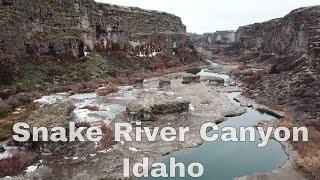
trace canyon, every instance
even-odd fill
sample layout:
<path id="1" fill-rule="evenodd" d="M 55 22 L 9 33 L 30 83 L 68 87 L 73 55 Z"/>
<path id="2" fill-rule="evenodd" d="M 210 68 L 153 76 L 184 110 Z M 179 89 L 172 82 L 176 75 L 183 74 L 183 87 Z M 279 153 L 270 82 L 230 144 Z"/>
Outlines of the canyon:
<path id="1" fill-rule="evenodd" d="M 320 19 L 320 6 L 317 6 L 305 7 L 294 10 L 283 17 L 264 22 L 239 27 L 235 33 L 235 40 L 231 44 L 227 41 L 223 43 L 219 42 L 213 43 L 209 41 L 201 35 L 199 39 L 204 39 L 201 41 L 196 41 L 195 45 L 199 51 L 205 52 L 207 56 L 213 59 L 224 59 L 229 62 L 236 61 L 239 63 L 239 67 L 232 72 L 233 77 L 240 80 L 246 84 L 246 89 L 243 94 L 259 103 L 266 104 L 275 108 L 281 109 L 286 111 L 286 116 L 280 124 L 290 126 L 294 124 L 305 125 L 312 130 L 312 134 L 319 134 L 319 125 L 320 94 L 319 90 L 320 84 L 320 63 L 319 59 L 320 31 L 319 25 Z M 319 160 L 316 149 L 319 148 L 319 137 L 316 135 L 307 143 L 292 143 L 301 156 L 295 159 L 296 168 L 306 173 L 311 179 L 318 178 L 317 172 L 319 169 Z M 249 176 L 243 179 L 267 177 L 270 175 L 262 174 L 251 177 Z M 276 178 L 273 173 L 270 177 Z M 213 34 L 219 35 L 219 31 Z M 283 176 L 284 179 L 289 177 Z"/>
<path id="2" fill-rule="evenodd" d="M 3 156 L 0 151 L 0 165 L 19 147 L 36 153 L 38 157 L 25 164 L 35 171 L 27 172 L 24 166 L 19 172 L 0 172 L 0 176 L 12 175 L 10 179 L 123 179 L 123 158 L 129 158 L 130 164 L 140 163 L 145 156 L 149 157 L 150 163 L 165 161 L 173 154 L 185 161 L 194 156 L 207 163 L 206 170 L 214 166 L 212 171 L 202 177 L 208 179 L 218 176 L 228 179 L 318 179 L 320 164 L 319 147 L 320 133 L 319 124 L 320 110 L 320 6 L 305 7 L 294 10 L 284 17 L 260 23 L 243 26 L 235 30 L 219 31 L 200 35 L 188 33 L 180 18 L 174 15 L 163 12 L 98 3 L 91 0 L 51 0 L 47 1 L 33 0 L 0 0 L 0 139 L 5 141 L 0 143 L 0 150 L 6 152 Z M 202 125 L 207 122 L 215 123 L 220 126 L 231 125 L 237 126 L 244 122 L 254 126 L 264 126 L 307 127 L 310 135 L 309 142 L 279 142 L 271 139 L 271 145 L 260 152 L 249 144 L 204 143 L 198 132 Z M 99 143 L 78 142 L 72 143 L 33 142 L 19 143 L 10 140 L 12 124 L 19 121 L 28 122 L 31 126 L 64 127 L 70 121 L 75 122 L 80 127 L 102 127 L 104 140 Z M 143 131 L 155 128 L 171 127 L 177 129 L 181 127 L 190 127 L 183 143 L 176 139 L 166 143 L 156 136 L 154 142 L 145 143 L 148 137 L 142 132 L 142 141 L 124 141 L 114 142 L 112 134 L 117 123 L 131 123 L 134 128 L 136 120 L 141 120 Z M 244 171 L 231 173 L 222 168 L 224 164 L 213 162 L 217 158 L 226 157 L 231 165 L 238 164 L 240 148 L 246 149 L 242 156 L 247 157 L 241 167 L 247 167 Z M 225 150 L 234 150 L 238 152 L 230 152 Z M 261 162 L 267 165 L 261 167 Z"/>

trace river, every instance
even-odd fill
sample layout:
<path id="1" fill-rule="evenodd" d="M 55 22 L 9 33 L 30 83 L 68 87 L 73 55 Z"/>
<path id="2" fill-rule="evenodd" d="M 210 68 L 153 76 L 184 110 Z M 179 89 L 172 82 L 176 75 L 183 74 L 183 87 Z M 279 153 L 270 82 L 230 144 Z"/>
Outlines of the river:
<path id="1" fill-rule="evenodd" d="M 158 161 L 164 163 L 169 167 L 169 159 L 172 157 L 176 158 L 176 162 L 181 162 L 187 165 L 194 162 L 200 162 L 204 167 L 204 174 L 198 179 L 205 180 L 231 180 L 237 177 L 259 173 L 263 173 L 270 172 L 278 168 L 289 159 L 288 158 L 280 143 L 274 140 L 270 141 L 267 146 L 260 148 L 256 145 L 261 141 L 259 140 L 252 142 L 222 142 L 221 139 L 213 142 L 205 142 L 199 147 L 182 151 L 166 156 Z M 229 117 L 224 121 L 218 125 L 220 129 L 227 126 L 231 126 L 239 130 L 240 127 L 254 127 L 259 121 L 268 120 L 276 120 L 276 118 L 270 115 L 258 111 L 252 108 L 247 108 L 247 112 L 239 116 Z M 205 68 L 198 74 L 202 76 L 214 76 L 223 78 L 227 84 L 229 79 L 229 75 L 207 72 Z M 240 106 L 240 104 L 233 99 L 241 94 L 240 92 L 232 92 L 227 94 L 230 100 Z M 186 177 L 184 178 L 156 178 L 159 179 L 195 179 L 191 177 Z M 175 174 L 179 175 L 178 167 Z M 214 132 L 208 132 L 208 137 Z M 155 179 L 150 177 L 142 179 Z M 170 172 L 168 168 L 166 172 Z"/>

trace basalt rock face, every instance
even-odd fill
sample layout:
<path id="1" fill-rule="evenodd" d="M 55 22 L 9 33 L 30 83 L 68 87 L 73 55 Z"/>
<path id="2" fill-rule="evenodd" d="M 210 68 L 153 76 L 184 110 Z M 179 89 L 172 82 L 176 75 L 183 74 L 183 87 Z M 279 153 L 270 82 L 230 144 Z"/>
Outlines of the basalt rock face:
<path id="1" fill-rule="evenodd" d="M 319 58 L 320 54 L 320 10 L 320 6 L 311 6 L 313 7 L 308 7 L 297 9 L 282 18 L 276 19 L 261 23 L 258 23 L 246 26 L 240 27 L 237 32 L 236 38 L 236 42 L 241 44 L 244 48 L 257 51 L 261 51 L 267 53 L 274 53 L 278 54 L 283 55 L 294 53 L 309 53 Z"/>
<path id="2" fill-rule="evenodd" d="M 6 54 L 11 54 L 21 58 L 31 57 L 43 59 L 58 58 L 81 57 L 85 56 L 86 52 L 95 51 L 111 52 L 116 51 L 122 51 L 130 55 L 142 57 L 152 57 L 160 53 L 173 53 L 174 49 L 182 48 L 190 52 L 191 46 L 188 39 L 185 34 L 186 28 L 182 23 L 180 18 L 173 15 L 161 12 L 144 10 L 137 8 L 123 7 L 105 4 L 97 3 L 92 0 L 49 0 L 45 1 L 39 0 L 0 0 L 0 50 Z"/>
<path id="3" fill-rule="evenodd" d="M 245 52 L 242 58 L 244 62 L 245 69 L 240 73 L 248 84 L 248 91 L 251 96 L 255 98 L 262 98 L 274 104 L 287 105 L 293 107 L 296 120 L 303 121 L 319 121 L 320 93 L 320 6 L 314 6 L 296 9 L 284 17 L 261 23 L 240 27 L 237 32 L 236 42 Z"/>
<path id="4" fill-rule="evenodd" d="M 210 33 L 205 33 L 202 35 L 195 34 L 191 34 L 189 35 L 194 43 L 198 45 L 202 45 L 203 46 L 211 44 L 230 44 L 235 42 L 236 38 L 236 31 L 216 31 L 218 32 Z"/>
<path id="5" fill-rule="evenodd" d="M 235 43 L 236 39 L 236 31 L 229 30 L 231 31 L 219 31 L 212 33 L 204 33 L 203 35 L 193 34 L 189 34 L 189 36 L 192 41 L 196 46 L 203 47 L 208 50 L 212 51 L 214 53 L 219 53 L 223 51 L 227 48 Z"/>

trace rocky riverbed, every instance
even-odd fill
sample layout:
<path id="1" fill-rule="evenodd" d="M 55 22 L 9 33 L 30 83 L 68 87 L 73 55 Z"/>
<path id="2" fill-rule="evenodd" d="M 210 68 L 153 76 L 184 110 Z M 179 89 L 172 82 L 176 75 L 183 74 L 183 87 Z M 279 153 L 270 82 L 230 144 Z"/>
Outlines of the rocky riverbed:
<path id="1" fill-rule="evenodd" d="M 174 127 L 177 131 L 179 127 L 190 127 L 190 131 L 185 135 L 185 142 L 179 142 L 178 140 L 171 142 L 164 142 L 158 135 L 154 142 L 148 142 L 144 133 L 142 135 L 142 142 L 133 141 L 129 142 L 122 141 L 114 145 L 110 148 L 95 150 L 96 144 L 90 143 L 76 143 L 60 144 L 56 146 L 51 146 L 42 151 L 42 157 L 41 164 L 35 167 L 33 171 L 17 177 L 9 177 L 12 179 L 32 179 L 36 178 L 45 179 L 123 179 L 123 158 L 129 158 L 131 164 L 142 162 L 142 158 L 148 157 L 151 164 L 157 161 L 166 155 L 183 150 L 197 147 L 203 143 L 199 133 L 201 125 L 207 122 L 221 123 L 228 117 L 238 116 L 246 112 L 248 106 L 254 106 L 249 101 L 239 98 L 236 100 L 241 101 L 242 107 L 229 100 L 227 93 L 241 91 L 241 87 L 231 80 L 227 74 L 235 67 L 231 65 L 219 68 L 217 64 L 211 64 L 200 72 L 197 76 L 183 72 L 175 73 L 159 77 L 150 78 L 145 80 L 142 86 L 125 86 L 119 87 L 119 91 L 105 96 L 99 96 L 95 93 L 81 94 L 77 94 L 61 93 L 43 97 L 35 102 L 42 104 L 40 109 L 32 113 L 27 119 L 35 124 L 39 123 L 49 126 L 54 125 L 45 120 L 54 118 L 60 120 L 54 122 L 69 121 L 74 121 L 80 123 L 86 122 L 92 126 L 100 126 L 105 123 L 114 130 L 114 123 L 125 122 L 130 122 L 134 127 L 138 118 L 142 122 L 142 127 L 149 127 L 152 131 L 154 127 L 162 128 L 167 126 Z M 223 69 L 224 74 L 220 74 L 220 78 L 209 73 L 212 68 L 217 69 Z M 182 83 L 186 77 L 194 77 L 199 76 L 198 80 L 185 84 Z M 166 79 L 166 89 L 158 85 Z M 131 138 L 135 139 L 134 129 Z M 261 176 L 250 176 L 254 179 Z M 130 114 L 135 113 L 134 119 Z M 221 79 L 226 83 L 220 83 Z M 216 69 L 214 74 L 218 73 Z M 138 114 L 141 112 L 145 114 Z"/>

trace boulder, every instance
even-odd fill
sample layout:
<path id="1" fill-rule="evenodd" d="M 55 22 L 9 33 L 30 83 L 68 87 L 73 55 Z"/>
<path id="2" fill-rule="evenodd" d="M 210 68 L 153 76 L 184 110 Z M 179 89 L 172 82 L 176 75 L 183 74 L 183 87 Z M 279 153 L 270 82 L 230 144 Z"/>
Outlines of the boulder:
<path id="1" fill-rule="evenodd" d="M 0 146 L 0 153 L 4 153 L 6 151 L 4 147 L 2 146 Z"/>
<path id="2" fill-rule="evenodd" d="M 143 84 L 144 80 L 143 78 L 138 78 L 134 80 L 134 82 L 133 87 L 136 88 L 143 88 Z"/>
<path id="3" fill-rule="evenodd" d="M 200 76 L 193 75 L 190 75 L 183 77 L 182 85 L 183 84 L 199 83 L 200 82 L 199 79 L 200 81 Z"/>
<path id="4" fill-rule="evenodd" d="M 217 81 L 217 78 L 219 77 L 211 76 L 201 76 L 199 80 L 201 82 L 208 82 L 212 80 L 213 81 Z M 218 79 L 222 79 L 222 80 L 224 79 L 220 78 Z"/>
<path id="5" fill-rule="evenodd" d="M 201 72 L 202 69 L 200 68 L 190 68 L 186 70 L 186 72 L 191 74 L 195 74 L 195 75 Z"/>
<path id="6" fill-rule="evenodd" d="M 159 84 L 158 88 L 161 89 L 170 89 L 171 83 L 172 82 L 168 79 L 161 79 L 159 80 Z"/>
<path id="7" fill-rule="evenodd" d="M 190 102 L 185 100 L 181 100 L 165 98 L 140 98 L 142 99 L 137 99 L 130 103 L 127 107 L 127 111 L 129 115 L 129 120 L 132 121 L 150 121 L 155 120 L 158 115 L 170 114 L 177 113 L 187 112 L 189 110 L 189 106 Z"/>
<path id="8" fill-rule="evenodd" d="M 211 86 L 223 86 L 225 82 L 223 78 L 215 77 L 211 77 L 213 78 L 209 79 L 208 85 Z"/>
<path id="9" fill-rule="evenodd" d="M 71 112 L 73 111 L 74 107 L 71 103 L 59 103 L 57 104 L 51 105 L 49 106 L 45 106 L 33 112 L 27 117 L 25 121 L 30 127 L 28 130 L 32 135 L 32 128 L 35 127 L 44 127 L 48 129 L 50 129 L 54 127 L 63 127 L 67 129 L 68 129 L 68 124 L 70 121 L 72 117 L 71 116 Z M 49 137 L 49 141 L 42 141 L 41 142 L 42 138 L 40 133 L 39 140 L 40 141 L 32 141 L 32 137 L 29 141 L 25 142 L 14 142 L 14 145 L 18 146 L 22 146 L 29 150 L 40 150 L 41 153 L 50 155 L 52 153 L 65 145 L 65 143 L 63 142 L 51 142 Z"/>

